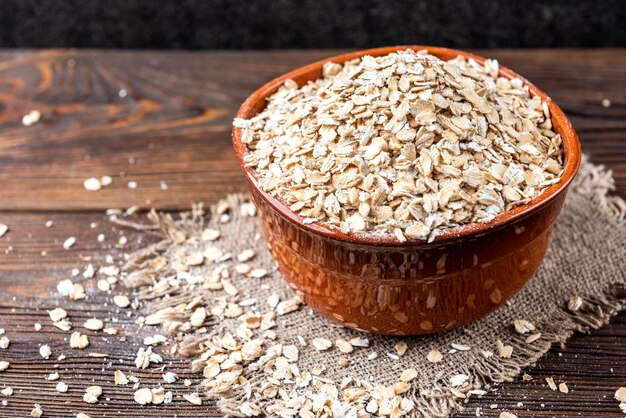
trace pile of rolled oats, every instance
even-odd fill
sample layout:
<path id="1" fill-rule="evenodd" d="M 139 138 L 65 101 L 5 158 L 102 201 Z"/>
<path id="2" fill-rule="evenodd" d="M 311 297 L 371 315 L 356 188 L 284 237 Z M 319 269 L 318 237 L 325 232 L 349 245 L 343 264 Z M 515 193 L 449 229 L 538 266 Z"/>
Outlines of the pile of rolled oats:
<path id="1" fill-rule="evenodd" d="M 268 99 L 267 107 L 251 119 L 235 119 L 234 125 L 242 130 L 241 138 L 248 150 L 244 163 L 254 169 L 262 189 L 280 198 L 307 223 L 321 222 L 347 232 L 394 233 L 402 242 L 407 238 L 433 240 L 443 229 L 476 222 L 486 222 L 515 207 L 526 203 L 559 180 L 563 163 L 560 136 L 553 131 L 548 106 L 538 97 L 532 97 L 522 80 L 499 77 L 498 61 L 488 60 L 483 65 L 460 56 L 446 62 L 425 52 L 406 50 L 379 57 L 368 56 L 341 64 L 327 62 L 323 68 L 323 77 L 300 87 L 291 79 Z"/>

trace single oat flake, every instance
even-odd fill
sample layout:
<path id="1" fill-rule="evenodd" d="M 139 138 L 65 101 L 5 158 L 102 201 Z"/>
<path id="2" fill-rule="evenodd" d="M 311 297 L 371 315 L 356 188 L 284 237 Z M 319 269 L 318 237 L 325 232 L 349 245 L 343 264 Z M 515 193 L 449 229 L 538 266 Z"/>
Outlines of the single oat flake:
<path id="1" fill-rule="evenodd" d="M 92 177 L 85 179 L 83 183 L 84 188 L 89 191 L 97 191 L 101 189 L 102 185 L 101 181 L 98 178 Z"/>
<path id="2" fill-rule="evenodd" d="M 617 389 L 614 395 L 615 399 L 621 402 L 626 402 L 626 387 L 619 387 L 621 388 Z"/>
<path id="3" fill-rule="evenodd" d="M 63 247 L 65 250 L 69 250 L 72 246 L 74 246 L 76 242 L 76 238 L 72 236 L 73 237 L 69 237 L 64 241 L 63 246 Z"/>
<path id="4" fill-rule="evenodd" d="M 40 121 L 42 115 L 40 111 L 35 109 L 26 114 L 22 117 L 22 124 L 25 126 L 31 126 L 35 124 Z"/>
<path id="5" fill-rule="evenodd" d="M 427 355 L 427 360 L 432 363 L 436 363 L 440 362 L 443 358 L 443 357 L 442 353 L 438 350 L 431 350 Z"/>
<path id="6" fill-rule="evenodd" d="M 499 77 L 498 61 L 488 60 L 483 64 L 460 56 L 446 62 L 423 51 L 405 50 L 378 57 L 364 56 L 341 65 L 329 62 L 324 65 L 323 77 L 300 87 L 292 80 L 287 80 L 277 92 L 268 98 L 267 108 L 250 119 L 234 119 L 234 126 L 241 129 L 241 140 L 246 147 L 245 164 L 256 171 L 260 188 L 279 198 L 306 223 L 321 222 L 347 233 L 391 233 L 401 242 L 411 239 L 432 240 L 445 229 L 470 223 L 491 221 L 498 215 L 528 202 L 560 179 L 563 165 L 561 137 L 553 131 L 548 106 L 538 97 L 533 97 L 521 80 Z"/>

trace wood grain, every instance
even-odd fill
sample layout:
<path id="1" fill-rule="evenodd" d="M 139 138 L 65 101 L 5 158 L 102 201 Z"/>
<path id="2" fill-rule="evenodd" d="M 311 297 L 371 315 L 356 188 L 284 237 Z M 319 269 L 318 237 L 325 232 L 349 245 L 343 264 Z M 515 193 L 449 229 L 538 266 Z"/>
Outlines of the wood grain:
<path id="1" fill-rule="evenodd" d="M 213 201 L 228 192 L 242 189 L 243 181 L 230 146 L 230 128 L 233 115 L 240 104 L 253 90 L 277 75 L 311 61 L 334 55 L 338 51 L 276 52 L 102 52 L 53 50 L 41 52 L 5 52 L 0 54 L 0 210 L 82 210 L 137 205 L 171 209 L 187 208 L 193 201 Z M 571 118 L 582 140 L 584 149 L 597 162 L 610 164 L 614 170 L 619 191 L 626 192 L 626 157 L 624 139 L 626 129 L 626 50 L 578 51 L 494 51 L 477 51 L 498 59 L 505 65 L 518 71 L 552 96 Z M 114 176 L 114 183 L 96 194 L 83 190 L 84 178 L 103 175 Z M 21 116 L 36 108 L 44 114 L 40 123 L 29 127 L 21 126 Z M 609 108 L 602 107 L 601 100 L 607 97 L 613 105 Z M 136 181 L 139 187 L 133 191 L 127 187 L 128 181 Z M 161 190 L 161 181 L 167 182 L 168 190 Z"/>
<path id="2" fill-rule="evenodd" d="M 0 375 L 0 389 L 10 385 L 16 391 L 0 409 L 0 417 L 27 417 L 35 403 L 41 403 L 47 417 L 67 417 L 83 411 L 93 417 L 175 417 L 221 416 L 211 402 L 197 408 L 178 397 L 195 389 L 178 383 L 169 385 L 161 380 L 162 371 L 155 367 L 138 373 L 132 363 L 143 336 L 154 331 L 137 326 L 109 302 L 110 295 L 95 294 L 82 303 L 60 301 L 54 292 L 57 281 L 69 277 L 73 267 L 102 262 L 106 253 L 128 251 L 146 243 L 151 237 L 125 231 L 129 238 L 128 249 L 114 249 L 121 230 L 109 224 L 100 209 L 136 205 L 170 209 L 187 208 L 192 201 L 212 202 L 229 191 L 240 190 L 244 184 L 230 147 L 229 132 L 232 115 L 243 99 L 255 88 L 272 77 L 307 62 L 332 55 L 335 51 L 237 52 L 186 53 L 54 51 L 0 52 L 0 222 L 10 225 L 10 232 L 0 239 L 0 325 L 12 341 L 10 350 L 0 350 L 0 360 L 9 360 L 13 365 Z M 497 417 L 504 408 L 522 417 L 622 417 L 612 393 L 626 382 L 626 312 L 607 326 L 588 335 L 576 335 L 563 347 L 556 346 L 527 372 L 536 378 L 529 382 L 519 379 L 497 386 L 495 391 L 469 403 L 457 417 L 472 417 L 479 406 L 486 417 Z M 573 120 L 585 149 L 595 162 L 604 163 L 614 170 L 619 193 L 626 197 L 626 50 L 548 51 L 482 51 L 524 75 L 551 95 Z M 113 385 L 112 373 L 118 369 L 137 375 L 146 387 L 162 384 L 176 394 L 174 405 L 167 407 L 141 407 L 132 401 L 133 388 Z M 53 327 L 46 312 L 62 302 L 79 331 L 90 334 L 92 343 L 86 351 L 69 349 L 68 334 Z M 79 326 L 86 318 L 94 316 L 116 320 L 122 334 L 104 338 Z M 81 183 L 87 176 L 114 175 L 114 184 L 98 192 L 85 192 Z M 198 378 L 181 359 L 167 357 L 166 368 L 198 383 Z M 102 401 L 93 406 L 81 401 L 85 386 L 99 383 L 104 389 Z M 58 394 L 44 377 L 56 369 L 70 388 L 68 394 Z M 40 123 L 30 127 L 21 126 L 21 116 L 34 108 L 45 114 Z M 543 378 L 550 376 L 569 385 L 569 395 L 551 391 Z M 39 344 L 51 344 L 54 358 L 63 352 L 66 360 L 44 360 L 38 355 Z M 78 242 L 69 252 L 61 248 L 67 236 L 76 236 Z M 107 359 L 90 357 L 88 352 L 107 352 Z M 125 187 L 130 179 L 140 185 L 135 191 Z M 107 235 L 104 244 L 95 241 L 99 232 Z M 608 109 L 600 104 L 604 97 L 613 102 Z M 33 323 L 42 323 L 42 331 L 34 333 Z M 93 280 L 85 282 L 89 291 L 96 285 Z M 52 228 L 43 226 L 49 218 L 55 222 Z M 168 183 L 168 190 L 161 190 L 160 181 Z M 120 98 L 121 88 L 128 94 Z"/>

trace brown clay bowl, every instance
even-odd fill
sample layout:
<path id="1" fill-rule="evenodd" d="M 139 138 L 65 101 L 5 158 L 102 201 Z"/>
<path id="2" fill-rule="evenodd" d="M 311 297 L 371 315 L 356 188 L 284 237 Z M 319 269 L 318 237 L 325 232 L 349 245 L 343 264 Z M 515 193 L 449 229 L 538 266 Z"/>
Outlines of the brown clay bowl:
<path id="1" fill-rule="evenodd" d="M 252 198 L 258 207 L 268 245 L 282 275 L 308 305 L 321 314 L 352 328 L 374 333 L 397 335 L 413 335 L 445 331 L 477 319 L 496 309 L 521 289 L 541 264 L 548 246 L 552 230 L 565 198 L 568 187 L 579 167 L 581 158 L 580 144 L 572 126 L 560 108 L 542 91 L 509 69 L 500 66 L 500 75 L 509 78 L 520 77 L 533 93 L 549 104 L 554 129 L 563 139 L 565 169 L 561 180 L 527 204 L 500 215 L 490 222 L 471 224 L 447 230 L 433 242 L 413 241 L 402 243 L 393 235 L 345 234 L 336 229 L 320 224 L 303 224 L 301 217 L 293 212 L 280 200 L 259 189 L 254 170 L 244 166 L 243 159 L 247 151 L 240 139 L 241 131 L 233 127 L 234 148 L 247 181 Z M 327 61 L 342 62 L 367 55 L 380 56 L 402 49 L 426 50 L 446 61 L 460 55 L 483 62 L 484 58 L 463 51 L 427 46 L 399 46 L 366 50 L 340 55 L 304 66 L 272 80 L 253 93 L 243 104 L 237 114 L 237 118 L 250 118 L 265 107 L 267 99 L 290 77 L 300 85 L 321 76 L 323 63 Z"/>

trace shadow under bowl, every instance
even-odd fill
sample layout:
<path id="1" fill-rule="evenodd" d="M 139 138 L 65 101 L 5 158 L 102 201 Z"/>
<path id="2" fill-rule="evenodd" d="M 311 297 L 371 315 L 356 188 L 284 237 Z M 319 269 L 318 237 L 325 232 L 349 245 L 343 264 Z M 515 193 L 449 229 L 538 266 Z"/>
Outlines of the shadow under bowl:
<path id="1" fill-rule="evenodd" d="M 561 179 L 527 204 L 500 215 L 488 223 L 474 223 L 446 230 L 430 244 L 416 239 L 402 243 L 392 234 L 345 233 L 324 224 L 303 224 L 303 218 L 291 211 L 285 203 L 260 189 L 254 170 L 243 163 L 247 150 L 241 139 L 241 129 L 233 128 L 233 146 L 246 179 L 251 196 L 258 209 L 269 248 L 283 277 L 308 305 L 321 314 L 352 328 L 373 333 L 396 335 L 414 335 L 446 331 L 482 317 L 499 307 L 522 288 L 540 265 L 545 255 L 553 228 L 566 196 L 566 192 L 580 165 L 581 155 L 580 145 L 573 127 L 559 107 L 543 92 L 519 75 L 501 65 L 500 76 L 521 79 L 534 96 L 539 96 L 549 107 L 554 131 L 562 136 L 565 168 Z M 396 46 L 359 51 L 333 57 L 304 66 L 274 79 L 257 90 L 243 104 L 235 117 L 249 119 L 266 107 L 266 100 L 289 78 L 301 85 L 321 77 L 323 64 L 328 61 L 340 63 L 367 55 L 380 56 L 404 49 L 424 50 L 446 61 L 460 55 L 482 63 L 486 59 L 463 51 L 427 46 Z"/>

